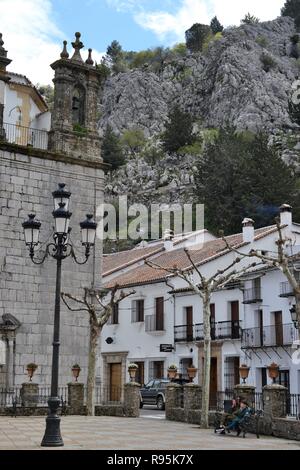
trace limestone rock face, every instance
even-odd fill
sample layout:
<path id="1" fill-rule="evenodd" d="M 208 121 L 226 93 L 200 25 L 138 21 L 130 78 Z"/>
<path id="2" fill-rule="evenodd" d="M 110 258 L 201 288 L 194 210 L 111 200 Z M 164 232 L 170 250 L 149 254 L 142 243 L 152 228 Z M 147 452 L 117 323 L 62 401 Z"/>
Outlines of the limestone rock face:
<path id="1" fill-rule="evenodd" d="M 234 124 L 240 129 L 258 130 L 264 128 L 271 130 L 290 128 L 295 128 L 288 115 L 288 99 L 291 94 L 291 86 L 300 73 L 298 60 L 289 57 L 290 45 L 290 36 L 295 33 L 293 20 L 287 17 L 281 17 L 274 21 L 226 29 L 222 39 L 212 41 L 205 53 L 189 55 L 166 65 L 160 74 L 151 73 L 147 67 L 112 76 L 106 83 L 101 108 L 100 128 L 104 129 L 108 123 L 118 132 L 138 127 L 144 130 L 146 137 L 159 133 L 163 130 L 163 123 L 172 104 L 178 103 L 187 111 L 191 112 L 196 120 L 200 120 L 204 127 L 218 127 L 227 122 Z M 272 59 L 274 65 L 266 73 L 261 58 L 262 54 Z"/>

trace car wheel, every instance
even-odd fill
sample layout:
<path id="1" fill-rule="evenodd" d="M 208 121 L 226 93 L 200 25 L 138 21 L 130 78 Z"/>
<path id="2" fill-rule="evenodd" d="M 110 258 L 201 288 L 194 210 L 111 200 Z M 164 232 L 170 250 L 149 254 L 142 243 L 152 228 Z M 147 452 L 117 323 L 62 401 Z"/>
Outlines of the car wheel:
<path id="1" fill-rule="evenodd" d="M 165 408 L 165 404 L 162 396 L 159 396 L 157 399 L 157 408 L 160 410 L 164 410 Z"/>

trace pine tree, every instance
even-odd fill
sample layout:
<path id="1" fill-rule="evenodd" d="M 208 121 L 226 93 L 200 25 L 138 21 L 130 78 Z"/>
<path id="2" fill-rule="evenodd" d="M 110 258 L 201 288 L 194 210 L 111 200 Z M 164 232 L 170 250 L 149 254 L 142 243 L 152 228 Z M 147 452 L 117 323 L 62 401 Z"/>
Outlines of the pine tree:
<path id="1" fill-rule="evenodd" d="M 259 23 L 260 22 L 259 18 L 255 17 L 256 16 L 249 14 L 251 13 L 247 13 L 243 19 L 242 18 L 241 23 L 250 25 L 254 25 Z"/>
<path id="2" fill-rule="evenodd" d="M 296 27 L 300 32 L 300 0 L 286 0 L 284 6 L 281 11 L 282 16 L 288 16 L 292 18 L 294 18 Z"/>
<path id="3" fill-rule="evenodd" d="M 291 168 L 284 163 L 274 147 L 268 145 L 268 136 L 264 134 L 254 135 L 247 138 L 242 134 L 238 134 L 234 128 L 220 129 L 219 135 L 216 140 L 208 144 L 197 166 L 197 172 L 195 176 L 195 195 L 198 201 L 205 205 L 205 215 L 206 227 L 217 234 L 221 227 L 227 234 L 240 232 L 241 226 L 241 221 L 246 216 L 254 219 L 258 227 L 272 224 L 280 206 L 285 201 L 293 205 L 296 213 L 299 209 L 297 198 L 296 179 Z"/>
<path id="4" fill-rule="evenodd" d="M 192 27 L 185 32 L 186 42 L 187 49 L 192 52 L 201 52 L 202 50 L 203 45 L 207 37 L 211 32 L 210 26 L 202 24 L 196 23 L 192 26 Z"/>
<path id="5" fill-rule="evenodd" d="M 162 136 L 163 149 L 167 152 L 175 152 L 179 150 L 183 146 L 192 144 L 195 140 L 192 133 L 193 131 L 193 123 L 192 118 L 189 114 L 182 111 L 178 105 L 175 105 L 168 115 L 168 119 L 165 123 L 165 131 Z"/>
<path id="6" fill-rule="evenodd" d="M 221 24 L 216 16 L 211 20 L 211 22 L 210 27 L 213 33 L 214 34 L 218 34 L 216 33 L 221 32 L 225 29 L 224 28 Z"/>
<path id="7" fill-rule="evenodd" d="M 104 136 L 101 149 L 101 154 L 104 162 L 111 165 L 112 171 L 123 165 L 125 161 L 119 137 L 112 130 L 111 126 L 107 126 Z"/>

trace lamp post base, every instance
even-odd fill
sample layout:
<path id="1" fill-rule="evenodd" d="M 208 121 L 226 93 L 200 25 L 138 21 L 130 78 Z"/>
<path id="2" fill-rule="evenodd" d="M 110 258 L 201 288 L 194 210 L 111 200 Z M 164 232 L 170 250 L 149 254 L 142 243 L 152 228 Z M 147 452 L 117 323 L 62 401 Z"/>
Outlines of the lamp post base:
<path id="1" fill-rule="evenodd" d="M 60 418 L 57 413 L 60 403 L 59 397 L 50 397 L 48 401 L 49 409 L 49 413 L 46 419 L 46 428 L 44 436 L 40 446 L 47 447 L 56 447 L 65 446 L 61 436 L 60 427 Z"/>

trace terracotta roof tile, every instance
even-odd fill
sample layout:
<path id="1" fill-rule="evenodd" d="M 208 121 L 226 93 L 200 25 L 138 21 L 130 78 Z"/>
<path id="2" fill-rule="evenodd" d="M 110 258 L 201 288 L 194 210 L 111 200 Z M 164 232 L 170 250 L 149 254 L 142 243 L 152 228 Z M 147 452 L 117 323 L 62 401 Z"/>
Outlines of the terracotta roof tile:
<path id="1" fill-rule="evenodd" d="M 117 284 L 121 287 L 126 287 L 152 283 L 161 282 L 169 274 L 163 269 L 156 269 L 144 264 L 143 265 L 133 269 L 115 278 L 106 284 L 107 288 Z M 209 261 L 223 255 L 227 250 L 225 242 L 221 238 L 206 242 L 206 243 L 197 250 L 195 246 L 190 252 L 191 258 L 196 265 L 204 264 Z M 166 252 L 155 258 L 155 264 L 167 268 L 173 268 L 175 265 L 182 269 L 190 267 L 190 262 L 183 248 Z M 255 241 L 274 232 L 277 230 L 276 225 L 255 230 Z M 226 237 L 227 242 L 232 246 L 239 247 L 244 245 L 242 233 Z"/>
<path id="2" fill-rule="evenodd" d="M 127 267 L 150 256 L 160 252 L 163 251 L 164 247 L 163 243 L 150 247 L 138 248 L 120 252 L 112 254 L 108 254 L 103 256 L 103 276 L 106 276 L 116 271 Z"/>

